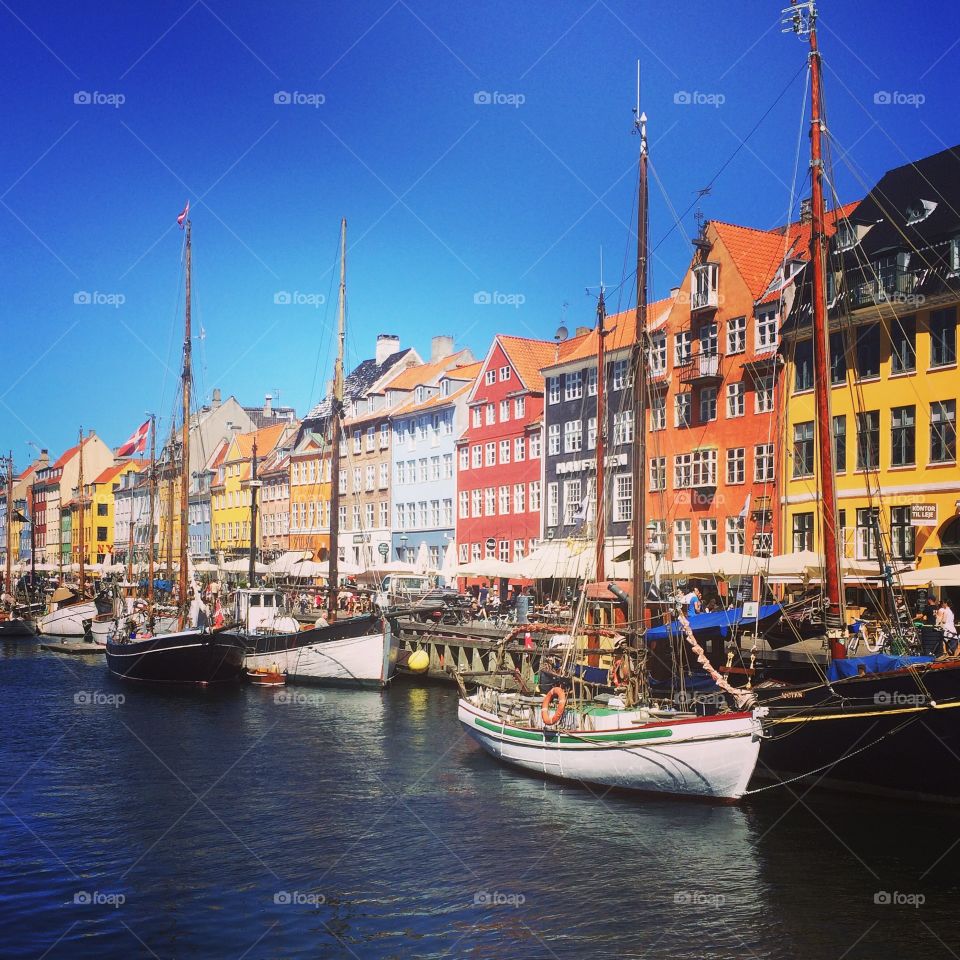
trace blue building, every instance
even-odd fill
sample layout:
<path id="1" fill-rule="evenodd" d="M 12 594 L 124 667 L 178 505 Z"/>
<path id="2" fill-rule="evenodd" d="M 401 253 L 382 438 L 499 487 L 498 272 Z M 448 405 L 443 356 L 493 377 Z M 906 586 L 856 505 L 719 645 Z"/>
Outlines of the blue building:
<path id="1" fill-rule="evenodd" d="M 211 493 L 210 489 L 214 471 L 204 468 L 191 478 L 189 490 L 188 540 L 191 557 L 195 560 L 202 559 L 209 559 L 211 555 Z"/>

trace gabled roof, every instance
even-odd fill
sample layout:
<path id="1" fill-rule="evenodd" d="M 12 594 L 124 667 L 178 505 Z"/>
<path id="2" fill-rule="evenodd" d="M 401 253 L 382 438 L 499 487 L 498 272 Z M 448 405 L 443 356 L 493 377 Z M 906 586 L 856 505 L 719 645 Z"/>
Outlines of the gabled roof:
<path id="1" fill-rule="evenodd" d="M 445 372 L 444 377 L 451 379 L 462 380 L 471 382 L 476 379 L 483 365 L 482 361 L 477 361 L 461 365 Z"/>
<path id="2" fill-rule="evenodd" d="M 375 358 L 364 360 L 345 377 L 344 386 L 344 400 L 347 405 L 362 396 L 387 374 L 391 370 L 406 359 L 413 358 L 420 359 L 410 347 L 389 355 L 382 364 L 378 364 Z M 331 406 L 330 397 L 325 397 L 306 416 L 305 420 L 315 420 L 329 417 Z"/>
<path id="3" fill-rule="evenodd" d="M 93 481 L 94 484 L 109 483 L 120 473 L 126 471 L 138 471 L 144 467 L 145 463 L 141 460 L 127 460 L 107 468 Z"/>
<path id="4" fill-rule="evenodd" d="M 64 467 L 69 462 L 79 449 L 79 445 L 74 445 L 63 453 L 54 463 L 50 464 L 50 469 L 56 469 Z"/>
<path id="5" fill-rule="evenodd" d="M 394 411 L 390 415 L 395 418 L 418 413 L 450 404 L 464 396 L 472 389 L 473 383 L 472 379 L 444 397 L 438 393 L 419 403 L 409 400 Z"/>
<path id="6" fill-rule="evenodd" d="M 542 392 L 544 388 L 544 379 L 542 373 L 544 367 L 563 361 L 573 353 L 585 338 L 581 336 L 562 342 L 539 340 L 499 334 L 495 338 L 482 368 L 486 368 L 490 362 L 498 344 L 501 348 L 525 388 L 534 392 Z M 480 383 L 478 378 L 474 384 Z"/>
<path id="7" fill-rule="evenodd" d="M 235 444 L 230 447 L 236 450 L 236 456 L 232 453 L 226 458 L 232 460 L 247 460 L 251 459 L 255 440 L 259 458 L 263 458 L 273 451 L 286 430 L 291 427 L 291 422 L 283 421 L 249 433 L 239 434 L 234 438 Z"/>
<path id="8" fill-rule="evenodd" d="M 456 365 L 458 357 L 465 361 L 472 359 L 472 355 L 469 350 L 462 350 L 457 353 L 433 362 L 410 366 L 401 371 L 384 385 L 384 389 L 393 390 L 411 390 L 417 386 L 424 385 L 431 385 L 450 368 Z"/>

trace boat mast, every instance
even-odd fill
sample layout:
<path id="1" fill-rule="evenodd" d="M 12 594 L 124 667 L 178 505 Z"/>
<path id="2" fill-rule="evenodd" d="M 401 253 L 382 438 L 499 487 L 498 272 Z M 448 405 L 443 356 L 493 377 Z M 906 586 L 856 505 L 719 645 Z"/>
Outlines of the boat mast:
<path id="1" fill-rule="evenodd" d="M 7 461 L 7 484 L 6 507 L 6 553 L 5 576 L 5 588 L 12 600 L 14 594 L 12 576 L 12 522 L 13 518 L 14 466 L 12 451 L 10 451 Z"/>
<path id="2" fill-rule="evenodd" d="M 172 424 L 167 450 L 166 475 L 166 513 L 165 546 L 166 564 L 165 577 L 168 582 L 172 582 L 173 572 L 173 518 L 174 490 L 173 481 L 175 454 L 175 430 Z"/>
<path id="3" fill-rule="evenodd" d="M 605 407 L 605 337 L 607 332 L 604 326 L 606 314 L 601 266 L 601 284 L 597 310 L 598 351 L 597 362 L 596 446 L 595 513 L 596 554 L 595 567 L 595 580 L 600 583 L 605 577 L 605 541 L 606 523 L 605 500 L 605 478 L 604 469 L 606 452 Z"/>
<path id="4" fill-rule="evenodd" d="M 78 479 L 79 501 L 78 511 L 79 523 L 79 588 L 81 597 L 85 596 L 85 549 L 84 526 L 85 519 L 84 502 L 83 449 L 83 430 L 81 426 L 79 434 L 79 468 Z"/>
<path id="5" fill-rule="evenodd" d="M 151 413 L 150 418 L 151 451 L 150 456 L 150 467 L 148 489 L 148 502 L 149 508 L 147 545 L 148 549 L 148 575 L 147 598 L 148 627 L 152 633 L 154 622 L 154 581 L 155 577 L 154 558 L 154 522 L 156 479 L 156 417 Z"/>
<path id="6" fill-rule="evenodd" d="M 843 658 L 847 655 L 842 640 L 844 625 L 843 592 L 836 532 L 838 521 L 828 376 L 829 354 L 829 337 L 826 301 L 826 258 L 825 211 L 821 138 L 824 125 L 822 114 L 821 61 L 817 40 L 816 21 L 817 13 L 814 0 L 793 0 L 793 5 L 783 12 L 791 15 L 791 26 L 798 35 L 808 34 L 811 87 L 810 165 L 812 192 L 812 211 L 809 253 L 812 270 L 812 321 L 813 365 L 817 429 L 825 594 L 826 603 L 825 622 L 833 659 Z"/>
<path id="7" fill-rule="evenodd" d="M 338 565 L 340 445 L 342 428 L 341 419 L 343 413 L 344 389 L 345 307 L 346 283 L 346 218 L 341 219 L 341 248 L 340 281 L 338 297 L 338 349 L 335 363 L 331 405 L 331 423 L 330 440 L 331 444 L 330 505 L 330 546 L 328 558 L 329 582 L 327 612 L 327 618 L 330 623 L 336 621 L 339 570 Z"/>
<path id="8" fill-rule="evenodd" d="M 639 91 L 639 66 L 638 62 L 637 103 L 635 110 L 635 129 L 640 135 L 635 330 L 635 339 L 632 356 L 635 412 L 632 457 L 632 480 L 631 551 L 632 581 L 631 618 L 634 624 L 634 645 L 638 647 L 645 617 L 645 602 L 646 592 L 644 562 L 645 547 L 646 485 L 646 441 L 645 437 L 647 398 L 646 379 L 647 345 L 648 177 L 648 150 L 646 130 L 646 114 L 640 112 Z"/>
<path id="9" fill-rule="evenodd" d="M 134 528 L 134 501 L 132 473 L 127 475 L 130 495 L 129 502 L 128 539 L 127 551 L 126 578 L 127 584 L 132 586 L 133 568 Z M 136 596 L 131 586 L 127 586 L 128 596 Z"/>
<path id="10" fill-rule="evenodd" d="M 257 492 L 259 485 L 257 473 L 258 469 L 258 454 L 256 437 L 254 437 L 252 452 L 252 464 L 250 488 L 251 498 L 250 509 L 251 525 L 248 576 L 249 586 L 254 588 L 255 584 L 257 545 L 257 533 L 258 513 Z"/>
<path id="11" fill-rule="evenodd" d="M 189 506 L 189 444 L 191 365 L 191 269 L 192 265 L 191 220 L 186 218 L 185 261 L 185 318 L 182 383 L 182 430 L 181 445 L 179 575 L 179 601 L 178 628 L 183 631 L 189 606 L 187 598 L 188 573 L 187 569 Z M 171 512 L 170 544 L 173 542 L 172 516 Z"/>

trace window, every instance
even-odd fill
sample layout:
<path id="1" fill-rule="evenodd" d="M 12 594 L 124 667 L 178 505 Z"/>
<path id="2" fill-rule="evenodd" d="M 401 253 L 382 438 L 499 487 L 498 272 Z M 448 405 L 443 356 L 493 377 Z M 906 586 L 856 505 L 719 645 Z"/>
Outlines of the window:
<path id="1" fill-rule="evenodd" d="M 537 459 L 541 457 L 542 434 L 539 430 L 532 433 L 529 438 L 529 449 L 530 459 Z"/>
<path id="2" fill-rule="evenodd" d="M 700 389 L 699 404 L 699 423 L 706 423 L 717 419 L 717 387 L 703 387 Z"/>
<path id="3" fill-rule="evenodd" d="M 729 319 L 727 322 L 726 333 L 726 350 L 727 354 L 735 354 L 745 352 L 746 346 L 746 316 Z"/>
<path id="4" fill-rule="evenodd" d="M 891 408 L 891 466 L 906 466 L 915 464 L 915 430 L 916 424 L 915 405 Z"/>
<path id="5" fill-rule="evenodd" d="M 567 401 L 579 399 L 583 397 L 583 379 L 582 370 L 565 374 L 564 382 L 564 399 Z"/>
<path id="6" fill-rule="evenodd" d="M 471 558 L 474 562 L 481 559 L 481 543 L 475 543 L 471 545 Z"/>
<path id="7" fill-rule="evenodd" d="M 879 436 L 880 432 L 879 417 L 879 410 L 856 414 L 857 422 L 857 470 L 864 470 L 877 469 L 879 465 Z"/>
<path id="8" fill-rule="evenodd" d="M 915 529 L 912 524 L 911 511 L 911 506 L 895 506 L 890 508 L 890 522 L 891 550 L 893 558 L 901 560 L 915 560 Z"/>
<path id="9" fill-rule="evenodd" d="M 353 433 L 353 453 L 357 454 L 361 453 L 361 431 L 356 429 Z"/>
<path id="10" fill-rule="evenodd" d="M 489 442 L 485 444 L 485 462 L 486 466 L 496 466 L 496 442 Z"/>
<path id="11" fill-rule="evenodd" d="M 891 370 L 892 374 L 908 373 L 916 370 L 916 317 L 909 317 L 895 318 L 891 323 Z"/>
<path id="12" fill-rule="evenodd" d="M 525 543 L 523 539 L 514 540 L 514 561 L 517 562 L 524 558 L 524 547 Z"/>
<path id="13" fill-rule="evenodd" d="M 554 404 L 560 402 L 561 394 L 559 377 L 548 377 L 547 382 L 548 404 Z"/>
<path id="14" fill-rule="evenodd" d="M 496 409 L 494 403 L 487 403 L 485 409 L 485 425 L 494 425 L 496 421 Z"/>
<path id="15" fill-rule="evenodd" d="M 471 518 L 479 518 L 482 514 L 482 503 L 483 491 L 480 489 L 471 490 Z"/>
<path id="16" fill-rule="evenodd" d="M 440 458 L 438 457 L 431 457 L 429 465 L 430 472 L 429 473 L 429 480 L 434 481 L 439 480 L 441 475 Z"/>
<path id="17" fill-rule="evenodd" d="M 689 427 L 691 423 L 692 400 L 690 392 L 682 392 L 675 395 L 675 427 Z"/>
<path id="18" fill-rule="evenodd" d="M 930 427 L 930 460 L 934 463 L 954 462 L 956 458 L 956 400 L 937 401 L 931 404 Z"/>
<path id="19" fill-rule="evenodd" d="M 813 512 L 794 514 L 792 522 L 793 546 L 793 552 L 813 550 Z"/>
<path id="20" fill-rule="evenodd" d="M 745 448 L 740 447 L 738 448 L 728 448 L 726 452 L 726 484 L 741 484 L 745 482 Z"/>
<path id="21" fill-rule="evenodd" d="M 97 533 L 96 537 L 98 542 L 103 542 L 107 541 L 107 527 L 103 526 L 97 526 Z M 107 504 L 97 505 L 105 508 Z M 104 514 L 98 514 L 99 515 L 106 515 Z"/>
<path id="22" fill-rule="evenodd" d="M 595 416 L 588 419 L 587 436 L 587 449 L 592 450 L 596 448 L 597 430 L 597 419 Z"/>
<path id="23" fill-rule="evenodd" d="M 481 420 L 482 416 L 481 411 L 479 406 L 472 408 L 472 425 L 475 429 L 481 427 Z"/>
<path id="24" fill-rule="evenodd" d="M 352 491 L 356 493 L 362 489 L 362 472 L 360 468 L 355 468 L 353 471 L 353 482 Z"/>
<path id="25" fill-rule="evenodd" d="M 427 482 L 428 476 L 427 458 L 422 458 L 417 461 L 417 480 L 419 483 L 423 483 Z"/>
<path id="26" fill-rule="evenodd" d="M 774 480 L 774 443 L 755 445 L 755 465 L 754 482 L 769 482 Z"/>
<path id="27" fill-rule="evenodd" d="M 666 334 L 661 331 L 650 336 L 649 358 L 650 372 L 654 375 L 658 375 L 666 372 L 667 366 L 667 345 Z"/>
<path id="28" fill-rule="evenodd" d="M 510 491 L 510 487 L 506 485 L 501 485 L 498 489 L 498 513 L 501 515 L 506 515 L 510 513 L 510 506 L 511 500 Z"/>
<path id="29" fill-rule="evenodd" d="M 691 547 L 691 531 L 692 521 L 689 519 L 680 519 L 674 521 L 674 559 L 685 559 L 690 557 Z"/>
<path id="30" fill-rule="evenodd" d="M 616 360 L 611 364 L 612 372 L 612 390 L 619 390 L 631 384 L 628 378 L 629 372 L 628 360 Z"/>
<path id="31" fill-rule="evenodd" d="M 524 483 L 514 484 L 514 496 L 513 513 L 518 514 L 526 512 L 526 486 Z"/>
<path id="32" fill-rule="evenodd" d="M 857 376 L 861 379 L 870 378 L 879 376 L 880 368 L 880 331 L 879 324 L 873 323 L 857 329 L 855 351 Z"/>
<path id="33" fill-rule="evenodd" d="M 691 480 L 692 486 L 698 488 L 715 487 L 717 482 L 717 450 L 701 450 L 694 452 L 691 456 Z"/>
<path id="34" fill-rule="evenodd" d="M 518 437 L 514 439 L 514 462 L 521 462 L 525 460 L 525 439 L 522 437 Z"/>
<path id="35" fill-rule="evenodd" d="M 458 557 L 461 564 L 468 563 L 470 545 L 466 543 L 460 543 L 458 546 Z"/>
<path id="36" fill-rule="evenodd" d="M 453 466 L 453 456 L 451 453 L 443 454 L 442 461 L 442 476 L 446 479 L 452 479 L 454 475 Z"/>
<path id="37" fill-rule="evenodd" d="M 744 383 L 741 381 L 728 384 L 726 388 L 726 414 L 728 418 L 733 418 L 743 416 L 745 412 L 745 398 Z"/>
<path id="38" fill-rule="evenodd" d="M 735 517 L 728 517 L 726 520 L 726 550 L 732 553 L 742 554 L 745 550 L 745 519 L 742 515 Z"/>
<path id="39" fill-rule="evenodd" d="M 633 489 L 632 474 L 621 474 L 615 475 L 614 482 L 613 520 L 617 522 L 628 522 L 632 520 L 633 508 Z"/>
<path id="40" fill-rule="evenodd" d="M 844 331 L 835 331 L 829 334 L 830 356 L 830 381 L 832 385 L 841 385 L 846 383 L 847 373 L 846 340 Z M 812 374 L 811 376 L 811 387 L 812 385 Z"/>
<path id="41" fill-rule="evenodd" d="M 492 369 L 488 369 L 485 373 L 485 385 L 492 385 L 496 383 L 496 371 Z"/>
<path id="42" fill-rule="evenodd" d="M 367 428 L 366 432 L 365 451 L 370 452 L 375 449 L 376 439 L 376 429 L 373 425 Z"/>
<path id="43" fill-rule="evenodd" d="M 813 360 L 813 343 L 810 339 L 797 342 L 794 354 L 794 370 L 795 374 L 794 391 L 801 392 L 813 389 L 814 383 Z"/>
<path id="44" fill-rule="evenodd" d="M 529 485 L 529 512 L 539 512 L 541 508 L 541 488 L 540 481 L 531 481 Z"/>
<path id="45" fill-rule="evenodd" d="M 655 457 L 650 459 L 649 465 L 650 473 L 650 489 L 653 491 L 660 491 L 666 488 L 666 457 Z"/>
<path id="46" fill-rule="evenodd" d="M 499 460 L 500 464 L 510 464 L 510 450 L 511 444 L 509 439 L 499 441 Z"/>
<path id="47" fill-rule="evenodd" d="M 372 491 L 375 486 L 375 482 L 376 474 L 375 469 L 371 464 L 365 468 L 365 491 Z"/>
<path id="48" fill-rule="evenodd" d="M 840 473 L 846 472 L 847 454 L 846 415 L 839 415 L 832 418 L 833 435 L 834 445 L 834 471 Z"/>
<path id="49" fill-rule="evenodd" d="M 484 516 L 496 516 L 496 490 L 492 486 L 483 490 L 484 498 Z"/>
<path id="50" fill-rule="evenodd" d="M 614 413 L 613 430 L 613 439 L 614 445 L 619 445 L 631 443 L 633 441 L 634 411 L 631 409 Z"/>
<path id="51" fill-rule="evenodd" d="M 511 369 L 509 365 L 499 367 L 499 380 L 502 382 L 509 381 L 511 377 Z"/>
<path id="52" fill-rule="evenodd" d="M 767 351 L 775 349 L 778 343 L 777 312 L 776 308 L 759 311 L 756 316 L 756 341 L 755 348 L 756 352 Z"/>
<path id="53" fill-rule="evenodd" d="M 682 366 L 689 362 L 691 355 L 691 333 L 687 330 L 675 334 L 674 339 L 674 365 L 678 367 Z"/>
<path id="54" fill-rule="evenodd" d="M 352 515 L 353 529 L 357 530 L 361 530 L 361 509 L 359 505 L 353 505 Z"/>
<path id="55" fill-rule="evenodd" d="M 501 423 L 509 421 L 510 417 L 510 402 L 507 398 L 500 401 L 499 410 L 499 419 Z"/>
<path id="56" fill-rule="evenodd" d="M 560 425 L 556 423 L 548 425 L 548 457 L 560 454 Z M 531 449 L 531 456 L 533 456 L 533 452 Z"/>
<path id="57" fill-rule="evenodd" d="M 449 527 L 453 525 L 453 501 L 450 497 L 443 500 L 443 525 Z"/>
<path id="58" fill-rule="evenodd" d="M 472 464 L 474 468 L 481 468 L 483 461 L 483 452 L 482 447 L 478 444 L 471 447 Z"/>
<path id="59" fill-rule="evenodd" d="M 573 421 L 567 421 L 564 425 L 564 453 L 579 452 L 582 448 L 582 421 L 577 420 Z"/>
<path id="60" fill-rule="evenodd" d="M 774 407 L 774 399 L 775 395 L 774 382 L 774 378 L 772 374 L 769 378 L 759 377 L 755 378 L 754 384 L 755 388 L 755 411 L 757 414 L 773 412 Z"/>
<path id="61" fill-rule="evenodd" d="M 957 364 L 956 348 L 956 317 L 954 308 L 944 310 L 934 311 L 930 317 L 931 357 L 931 367 Z"/>
<path id="62" fill-rule="evenodd" d="M 656 431 L 664 430 L 666 427 L 666 396 L 663 392 L 655 394 L 651 399 L 650 412 L 650 431 Z"/>
<path id="63" fill-rule="evenodd" d="M 674 487 L 677 489 L 688 489 L 692 484 L 692 454 L 679 454 L 674 457 Z"/>
<path id="64" fill-rule="evenodd" d="M 547 516 L 546 525 L 549 527 L 556 526 L 559 522 L 559 484 L 555 482 L 547 484 Z"/>
<path id="65" fill-rule="evenodd" d="M 587 396 L 596 396 L 597 394 L 598 373 L 596 367 L 591 367 L 587 373 Z"/>
<path id="66" fill-rule="evenodd" d="M 498 559 L 502 562 L 509 562 L 509 541 L 505 540 L 500 540 L 498 543 Z"/>
<path id="67" fill-rule="evenodd" d="M 700 354 L 705 357 L 716 356 L 718 352 L 718 328 L 716 323 L 704 323 L 700 329 L 699 334 Z"/>
<path id="68" fill-rule="evenodd" d="M 518 397 L 514 399 L 514 418 L 519 420 L 524 418 L 525 414 L 525 397 Z"/>
<path id="69" fill-rule="evenodd" d="M 565 481 L 563 493 L 564 497 L 564 506 L 563 521 L 565 525 L 571 525 L 577 521 L 582 497 L 582 482 L 578 479 Z"/>
<path id="70" fill-rule="evenodd" d="M 863 560 L 874 560 L 878 558 L 877 545 L 877 527 L 879 516 L 879 508 L 858 508 L 856 512 L 856 529 L 855 552 L 856 559 Z"/>
<path id="71" fill-rule="evenodd" d="M 808 477 L 813 476 L 814 456 L 814 426 L 813 421 L 799 423 L 794 425 L 793 434 L 793 478 Z"/>
<path id="72" fill-rule="evenodd" d="M 459 518 L 464 519 L 469 517 L 469 491 L 460 491 L 458 495 L 459 499 Z"/>

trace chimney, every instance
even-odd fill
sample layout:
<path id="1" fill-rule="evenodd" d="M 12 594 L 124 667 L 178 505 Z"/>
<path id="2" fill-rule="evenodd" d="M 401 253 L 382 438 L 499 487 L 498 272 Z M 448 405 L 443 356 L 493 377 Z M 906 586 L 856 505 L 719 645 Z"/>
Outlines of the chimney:
<path id="1" fill-rule="evenodd" d="M 378 365 L 383 364 L 388 357 L 400 350 L 400 340 L 398 336 L 390 334 L 379 334 L 377 337 L 375 358 Z"/>
<path id="2" fill-rule="evenodd" d="M 263 409 L 263 415 L 265 418 L 272 417 L 273 413 L 272 408 L 272 400 L 273 398 L 271 394 L 266 394 Z"/>
<path id="3" fill-rule="evenodd" d="M 800 209 L 800 224 L 809 224 L 812 220 L 812 198 L 808 197 L 801 200 Z"/>
<path id="4" fill-rule="evenodd" d="M 680 291 L 680 286 L 674 286 L 670 288 L 670 299 L 676 299 Z"/>
<path id="5" fill-rule="evenodd" d="M 575 336 L 578 337 L 587 335 L 591 332 L 591 328 L 584 326 L 578 326 L 575 330 Z"/>
<path id="6" fill-rule="evenodd" d="M 433 363 L 443 360 L 452 355 L 454 351 L 454 338 L 449 335 L 438 335 L 431 338 L 431 349 L 430 362 Z"/>
<path id="7" fill-rule="evenodd" d="M 220 388 L 214 388 L 212 394 L 212 401 L 211 405 L 213 409 L 218 408 L 221 404 L 221 392 Z"/>

